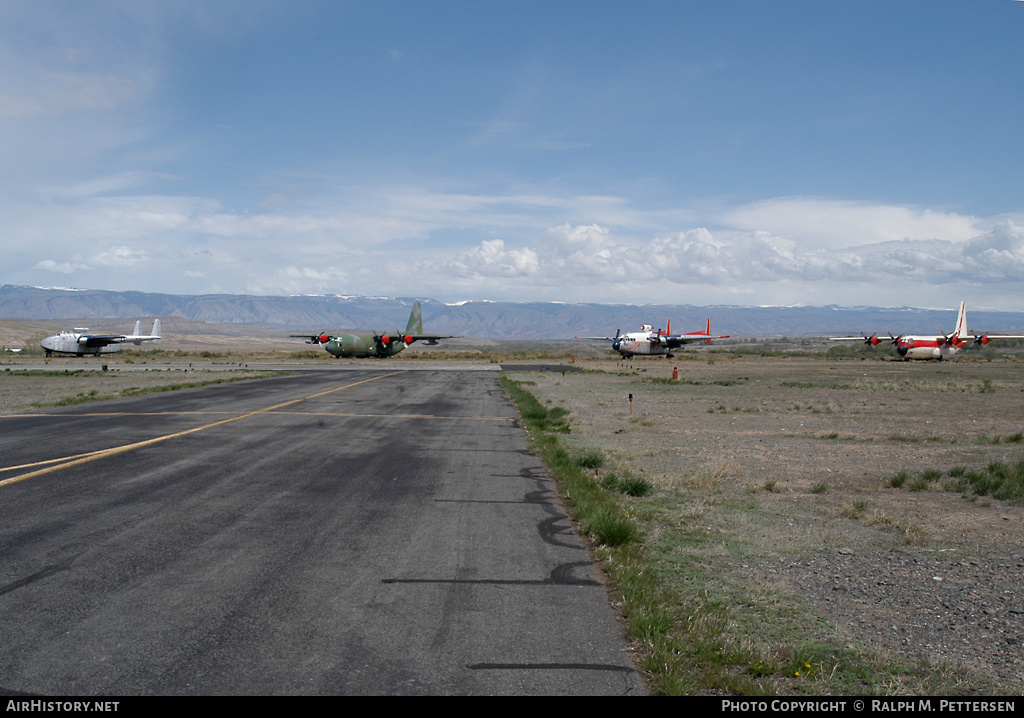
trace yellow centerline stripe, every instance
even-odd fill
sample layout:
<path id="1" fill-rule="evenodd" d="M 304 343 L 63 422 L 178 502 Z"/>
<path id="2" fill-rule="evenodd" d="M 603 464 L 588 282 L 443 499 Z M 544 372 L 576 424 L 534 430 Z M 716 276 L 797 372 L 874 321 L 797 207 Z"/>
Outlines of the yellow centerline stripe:
<path id="1" fill-rule="evenodd" d="M 371 378 L 304 397 L 218 421 L 198 427 L 126 445 L 44 462 L 35 465 L 46 463 L 63 462 L 53 466 L 0 481 L 0 487 L 15 483 L 59 470 L 83 464 L 97 459 L 122 453 L 225 424 L 256 415 L 273 411 L 280 408 L 323 396 L 334 392 L 403 373 L 408 370 L 404 370 Z M 7 470 L 26 468 L 34 464 L 29 464 L 22 467 L 11 467 Z"/>
<path id="2" fill-rule="evenodd" d="M 358 418 L 393 418 L 416 419 L 459 420 L 482 421 L 512 421 L 514 417 L 468 416 L 442 415 L 412 414 L 382 414 L 327 412 L 281 412 L 281 414 L 299 416 L 312 416 Z"/>

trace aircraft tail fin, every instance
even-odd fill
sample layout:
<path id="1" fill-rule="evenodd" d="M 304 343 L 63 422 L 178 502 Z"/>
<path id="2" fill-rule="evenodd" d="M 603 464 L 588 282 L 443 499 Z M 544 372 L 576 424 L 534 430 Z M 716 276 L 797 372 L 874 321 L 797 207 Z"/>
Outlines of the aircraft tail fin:
<path id="1" fill-rule="evenodd" d="M 961 342 L 972 337 L 968 334 L 967 325 L 965 301 L 962 301 L 960 306 L 954 336 Z"/>
<path id="2" fill-rule="evenodd" d="M 407 325 L 406 332 L 407 335 L 416 335 L 423 334 L 422 317 L 420 302 L 417 300 L 414 305 Z"/>
<path id="3" fill-rule="evenodd" d="M 144 341 L 151 341 L 155 344 L 161 344 L 161 327 L 159 319 L 155 319 L 152 331 L 150 335 L 143 335 L 141 331 L 141 321 L 137 321 L 132 335 L 123 338 L 123 340 L 133 343 L 137 346 L 141 346 Z"/>

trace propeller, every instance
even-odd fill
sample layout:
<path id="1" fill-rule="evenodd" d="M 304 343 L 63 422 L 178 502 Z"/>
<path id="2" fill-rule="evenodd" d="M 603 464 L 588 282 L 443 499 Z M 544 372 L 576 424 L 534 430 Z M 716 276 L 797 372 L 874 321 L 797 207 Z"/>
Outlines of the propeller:
<path id="1" fill-rule="evenodd" d="M 880 338 L 874 334 L 870 337 L 866 337 L 864 342 L 874 346 L 885 342 L 886 338 Z M 892 345 L 896 345 L 902 337 L 902 335 L 894 336 L 889 332 L 887 341 Z"/>

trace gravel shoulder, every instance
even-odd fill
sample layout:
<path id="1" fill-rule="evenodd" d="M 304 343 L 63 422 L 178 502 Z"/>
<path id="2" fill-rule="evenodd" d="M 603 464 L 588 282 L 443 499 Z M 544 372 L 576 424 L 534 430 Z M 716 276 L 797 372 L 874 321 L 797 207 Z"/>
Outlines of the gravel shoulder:
<path id="1" fill-rule="evenodd" d="M 64 403 L 75 403 L 113 398 L 125 392 L 145 391 L 166 387 L 185 387 L 202 383 L 254 378 L 260 375 L 257 370 L 232 370 L 221 367 L 211 370 L 202 367 L 186 370 L 174 370 L 158 365 L 147 371 L 122 371 L 115 367 L 105 372 L 81 365 L 54 365 L 52 370 L 26 370 L 19 365 L 0 365 L 0 416 L 33 412 Z"/>

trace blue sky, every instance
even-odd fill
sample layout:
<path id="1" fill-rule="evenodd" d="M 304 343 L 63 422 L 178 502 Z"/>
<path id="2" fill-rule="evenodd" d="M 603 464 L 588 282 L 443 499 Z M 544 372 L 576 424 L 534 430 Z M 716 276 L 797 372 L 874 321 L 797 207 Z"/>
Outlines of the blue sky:
<path id="1" fill-rule="evenodd" d="M 270 2 L 89 2 L 0 2 L 0 283 L 178 293 L 361 294 L 468 300 L 722 304 L 865 304 L 954 307 L 961 298 L 978 308 L 1020 310 L 1024 296 L 1024 41 L 1024 3 L 1013 0 L 788 1 L 488 2 L 353 0 Z"/>

